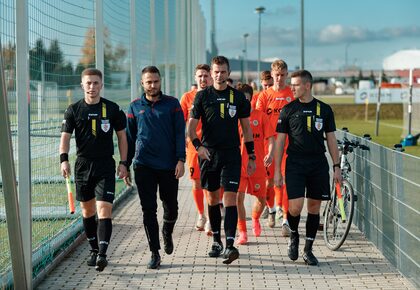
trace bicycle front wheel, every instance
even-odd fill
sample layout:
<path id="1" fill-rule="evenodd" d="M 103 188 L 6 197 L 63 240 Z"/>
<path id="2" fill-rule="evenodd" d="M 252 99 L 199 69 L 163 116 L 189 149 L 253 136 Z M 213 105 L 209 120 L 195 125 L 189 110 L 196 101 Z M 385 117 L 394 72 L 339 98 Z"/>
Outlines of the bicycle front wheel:
<path id="1" fill-rule="evenodd" d="M 323 232 L 324 240 L 326 245 L 329 249 L 334 251 L 339 249 L 343 244 L 350 230 L 354 213 L 355 202 L 355 198 L 353 189 L 351 185 L 347 180 L 343 180 L 341 188 L 343 199 L 345 218 L 342 214 L 339 206 L 338 197 L 334 188 L 334 191 L 330 201 L 327 204 L 326 213 L 324 219 L 324 225 Z"/>

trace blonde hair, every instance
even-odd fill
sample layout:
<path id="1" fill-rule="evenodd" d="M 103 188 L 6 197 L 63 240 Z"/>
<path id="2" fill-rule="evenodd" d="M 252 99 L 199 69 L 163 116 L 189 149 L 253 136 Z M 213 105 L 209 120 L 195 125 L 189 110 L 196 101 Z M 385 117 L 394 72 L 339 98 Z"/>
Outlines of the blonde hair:
<path id="1" fill-rule="evenodd" d="M 280 60 L 275 60 L 271 65 L 271 70 L 280 70 L 284 69 L 288 70 L 288 68 L 287 64 L 284 60 L 278 59 Z"/>

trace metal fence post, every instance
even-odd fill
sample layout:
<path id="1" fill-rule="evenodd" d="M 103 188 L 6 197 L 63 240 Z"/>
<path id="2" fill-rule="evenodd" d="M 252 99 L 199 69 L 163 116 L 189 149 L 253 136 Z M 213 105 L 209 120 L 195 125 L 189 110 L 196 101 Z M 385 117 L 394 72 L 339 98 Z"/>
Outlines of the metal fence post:
<path id="1" fill-rule="evenodd" d="M 105 74 L 104 67 L 104 32 L 103 9 L 103 1 L 101 0 L 95 0 L 95 48 L 96 68 L 100 70 L 101 70 L 103 74 Z M 102 91 L 102 94 L 104 94 L 104 91 Z"/>
<path id="2" fill-rule="evenodd" d="M 137 97 L 138 93 L 137 80 L 137 40 L 136 33 L 137 35 L 136 22 L 136 0 L 131 0 L 130 3 L 130 52 L 131 56 L 130 71 L 130 76 L 131 82 L 130 80 L 131 94 L 131 100 L 133 100 Z"/>
<path id="3" fill-rule="evenodd" d="M 2 136 L 0 139 L 0 164 L 2 176 L 8 232 L 11 255 L 13 276 L 15 289 L 31 289 L 31 282 L 27 280 L 28 275 L 26 270 L 22 236 L 22 231 L 20 222 L 18 198 L 16 183 L 16 179 L 11 138 L 6 88 L 4 75 L 2 55 L 0 52 L 0 135 Z M 1 51 L 1 42 L 0 49 Z"/>
<path id="4" fill-rule="evenodd" d="M 20 219 L 22 234 L 23 248 L 25 260 L 25 269 L 27 285 L 31 288 L 32 276 L 32 226 L 31 203 L 32 194 L 31 193 L 31 156 L 30 152 L 31 148 L 30 131 L 30 104 L 29 81 L 29 33 L 28 0 L 16 1 L 15 17 L 16 21 L 15 27 L 16 31 L 16 92 L 17 102 L 18 124 L 18 187 L 19 199 Z"/>

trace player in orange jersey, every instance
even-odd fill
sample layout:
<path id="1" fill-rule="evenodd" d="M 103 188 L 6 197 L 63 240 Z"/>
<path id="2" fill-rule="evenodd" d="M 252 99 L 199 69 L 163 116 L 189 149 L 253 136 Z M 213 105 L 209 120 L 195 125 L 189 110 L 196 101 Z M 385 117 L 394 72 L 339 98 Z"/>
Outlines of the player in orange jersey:
<path id="1" fill-rule="evenodd" d="M 264 112 L 251 109 L 250 122 L 253 134 L 256 162 L 256 172 L 251 177 L 247 173 L 248 156 L 242 137 L 241 144 L 241 154 L 242 158 L 241 177 L 237 198 L 238 218 L 238 228 L 239 236 L 236 242 L 239 245 L 247 243 L 246 213 L 244 204 L 245 192 L 257 197 L 252 208 L 252 228 L 255 236 L 259 237 L 261 233 L 261 227 L 259 219 L 266 203 L 266 180 L 265 167 L 272 163 L 274 154 L 273 150 L 274 144 L 274 137 L 275 133 L 268 117 Z M 251 86 L 244 84 L 236 88 L 245 94 L 247 100 L 251 101 L 253 91 Z M 265 144 L 264 140 L 268 142 L 268 153 L 265 155 Z"/>
<path id="2" fill-rule="evenodd" d="M 200 169 L 196 150 L 189 139 L 187 139 L 187 163 L 190 174 L 190 178 L 193 184 L 192 188 L 192 192 L 199 216 L 196 225 L 196 230 L 202 231 L 207 228 L 206 232 L 211 233 L 210 224 L 206 225 L 207 220 L 204 213 L 204 195 L 200 180 Z M 212 84 L 212 79 L 210 75 L 210 67 L 206 64 L 198 64 L 195 69 L 195 75 L 194 77 L 197 84 L 197 89 L 193 89 L 185 93 L 182 97 L 180 101 L 186 123 L 188 126 L 188 121 L 190 117 L 190 113 L 196 93 L 204 89 L 208 86 Z M 201 122 L 198 123 L 197 130 L 197 134 L 201 139 Z"/>
<path id="3" fill-rule="evenodd" d="M 262 71 L 260 74 L 260 81 L 262 89 L 262 91 L 267 89 L 273 85 L 273 79 L 270 71 Z M 258 95 L 262 92 L 256 91 L 253 94 L 251 101 L 251 109 L 255 109 L 258 98 Z"/>
<path id="4" fill-rule="evenodd" d="M 258 97 L 256 109 L 265 112 L 268 116 L 273 127 L 276 127 L 279 118 L 280 112 L 283 107 L 294 99 L 293 94 L 290 88 L 286 83 L 288 72 L 288 67 L 285 61 L 281 60 L 275 60 L 271 66 L 271 73 L 274 82 L 273 86 L 262 92 Z M 268 227 L 274 227 L 275 225 L 276 208 L 274 205 L 274 196 L 277 204 L 278 217 L 283 217 L 282 228 L 282 236 L 290 236 L 290 228 L 287 219 L 288 202 L 287 193 L 284 185 L 280 188 L 274 186 L 274 163 L 269 167 L 267 167 L 267 205 L 269 208 L 269 213 Z M 268 151 L 268 147 L 266 143 L 266 152 Z M 280 214 L 283 209 L 283 215 Z"/>

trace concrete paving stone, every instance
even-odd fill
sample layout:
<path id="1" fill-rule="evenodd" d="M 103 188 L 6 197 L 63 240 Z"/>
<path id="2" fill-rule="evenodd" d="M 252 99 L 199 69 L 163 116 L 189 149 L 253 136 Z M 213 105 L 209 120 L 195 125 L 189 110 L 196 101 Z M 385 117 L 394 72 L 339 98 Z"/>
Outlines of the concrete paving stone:
<path id="1" fill-rule="evenodd" d="M 273 229 L 267 227 L 266 220 L 262 220 L 263 235 L 257 238 L 253 237 L 250 218 L 247 223 L 249 244 L 239 246 L 240 258 L 228 266 L 224 265 L 221 258 L 211 258 L 207 255 L 212 243 L 212 238 L 194 228 L 197 216 L 191 193 L 191 184 L 187 176 L 180 181 L 179 200 L 179 216 L 173 236 L 175 251 L 170 256 L 161 251 L 162 265 L 159 270 L 145 269 L 150 257 L 143 225 L 140 204 L 137 194 L 131 196 L 114 212 L 113 223 L 113 234 L 108 253 L 109 265 L 102 273 L 98 273 L 91 267 L 86 267 L 86 260 L 89 254 L 87 241 L 83 243 L 66 257 L 61 262 L 45 279 L 37 288 L 42 289 L 198 289 L 251 289 L 366 289 L 370 288 L 387 289 L 415 289 L 409 280 L 405 279 L 362 234 L 357 228 L 353 227 L 345 243 L 339 251 L 332 252 L 325 247 L 321 233 L 318 233 L 314 246 L 314 252 L 320 262 L 320 266 L 312 267 L 305 265 L 301 257 L 295 262 L 289 260 L 287 256 L 287 246 L 288 238 L 280 237 L 280 224 Z M 303 213 L 299 231 L 303 235 L 306 217 Z M 247 213 L 249 213 L 253 199 L 246 196 Z M 160 204 L 158 211 L 160 226 L 162 222 L 162 208 Z M 224 243 L 223 221 L 222 223 L 222 239 Z"/>

